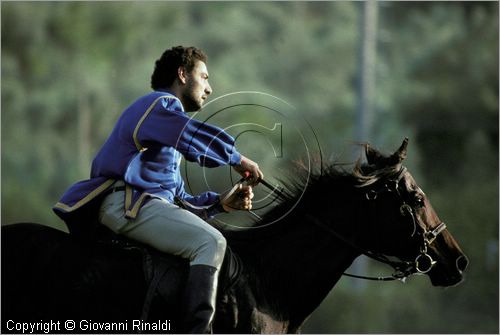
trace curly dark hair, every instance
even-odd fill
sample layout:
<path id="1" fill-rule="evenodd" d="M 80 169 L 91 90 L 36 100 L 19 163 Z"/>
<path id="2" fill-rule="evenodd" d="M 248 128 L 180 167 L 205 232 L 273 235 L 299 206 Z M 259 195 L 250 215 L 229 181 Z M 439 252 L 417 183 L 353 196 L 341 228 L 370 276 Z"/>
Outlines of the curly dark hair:
<path id="1" fill-rule="evenodd" d="M 193 69 L 196 59 L 207 63 L 207 57 L 202 50 L 194 47 L 188 47 L 178 46 L 166 50 L 157 61 L 156 59 L 154 71 L 151 77 L 151 86 L 153 90 L 169 87 L 174 81 L 177 76 L 177 69 L 182 66 L 189 72 Z"/>

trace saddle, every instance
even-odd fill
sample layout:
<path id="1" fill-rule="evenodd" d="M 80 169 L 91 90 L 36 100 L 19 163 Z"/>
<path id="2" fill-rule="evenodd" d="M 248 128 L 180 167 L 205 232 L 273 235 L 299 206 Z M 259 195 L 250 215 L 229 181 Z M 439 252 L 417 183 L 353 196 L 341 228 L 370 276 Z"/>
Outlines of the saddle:
<path id="1" fill-rule="evenodd" d="M 126 250 L 131 250 L 139 252 L 142 256 L 142 263 L 145 279 L 148 287 L 143 306 L 141 320 L 147 320 L 154 297 L 160 297 L 167 300 L 171 293 L 162 283 L 167 283 L 169 278 L 174 272 L 179 271 L 187 274 L 189 267 L 188 261 L 179 257 L 163 253 L 149 246 L 117 234 L 112 231 L 108 228 L 102 225 L 98 225 L 95 232 L 95 242 Z M 243 264 L 237 254 L 233 252 L 229 246 L 227 246 L 222 267 L 219 276 L 219 280 L 218 297 L 222 297 L 227 292 L 239 281 L 243 268 Z"/>

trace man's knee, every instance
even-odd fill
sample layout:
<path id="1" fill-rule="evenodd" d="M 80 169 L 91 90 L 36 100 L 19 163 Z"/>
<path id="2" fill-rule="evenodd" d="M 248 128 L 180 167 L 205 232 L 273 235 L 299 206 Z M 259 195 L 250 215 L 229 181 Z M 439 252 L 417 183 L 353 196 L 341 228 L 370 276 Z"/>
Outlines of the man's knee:
<path id="1" fill-rule="evenodd" d="M 224 236 L 219 232 L 216 233 L 212 234 L 211 235 L 212 238 L 211 242 L 213 246 L 211 247 L 218 253 L 225 253 L 227 242 Z"/>
<path id="2" fill-rule="evenodd" d="M 225 238 L 219 231 L 211 233 L 206 233 L 202 238 L 198 240 L 198 246 L 194 252 L 194 257 L 192 260 L 192 264 L 204 264 L 213 266 L 220 269 L 223 261 L 227 243 Z"/>

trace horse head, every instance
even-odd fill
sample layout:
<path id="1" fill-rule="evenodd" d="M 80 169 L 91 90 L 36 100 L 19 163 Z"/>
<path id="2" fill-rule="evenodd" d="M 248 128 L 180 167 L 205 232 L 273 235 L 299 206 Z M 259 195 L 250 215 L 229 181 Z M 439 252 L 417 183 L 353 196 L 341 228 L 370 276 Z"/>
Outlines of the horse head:
<path id="1" fill-rule="evenodd" d="M 464 254 L 444 223 L 438 216 L 426 195 L 418 185 L 413 177 L 402 164 L 407 155 L 408 139 L 405 139 L 399 149 L 391 155 L 385 155 L 368 145 L 364 145 L 368 164 L 357 167 L 357 175 L 360 182 L 359 189 L 363 191 L 368 202 L 368 220 L 373 220 L 368 230 L 378 237 L 367 242 L 367 247 L 379 254 L 396 257 L 402 262 L 388 262 L 400 271 L 403 276 L 416 273 L 428 275 L 433 285 L 438 286 L 451 286 L 460 283 L 463 278 L 463 272 L 468 264 L 467 258 Z"/>

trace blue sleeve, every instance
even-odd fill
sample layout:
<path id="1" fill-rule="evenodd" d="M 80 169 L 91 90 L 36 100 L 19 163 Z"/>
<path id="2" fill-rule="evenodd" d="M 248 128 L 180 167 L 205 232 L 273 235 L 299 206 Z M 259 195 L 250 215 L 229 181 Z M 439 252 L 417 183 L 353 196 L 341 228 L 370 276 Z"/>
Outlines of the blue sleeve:
<path id="1" fill-rule="evenodd" d="M 178 180 L 176 192 L 176 196 L 194 206 L 198 207 L 200 208 L 186 208 L 204 219 L 209 219 L 221 212 L 218 206 L 213 206 L 218 203 L 220 199 L 220 195 L 218 193 L 210 191 L 204 192 L 197 196 L 193 196 L 187 193 L 184 188 L 184 183 L 178 172 Z"/>
<path id="2" fill-rule="evenodd" d="M 204 192 L 196 196 L 193 196 L 186 192 L 184 188 L 184 183 L 180 175 L 178 178 L 176 193 L 177 196 L 195 206 L 209 206 L 219 201 L 219 194 L 215 192 L 210 191 Z"/>
<path id="3" fill-rule="evenodd" d="M 144 114 L 136 127 L 135 138 L 141 145 L 147 147 L 146 143 L 150 141 L 173 147 L 183 155 L 188 161 L 195 162 L 203 166 L 210 167 L 215 167 L 225 165 L 235 165 L 239 164 L 241 160 L 241 156 L 235 147 L 235 140 L 221 128 L 189 118 L 187 114 L 183 111 L 182 106 L 179 100 L 175 98 L 164 98 L 149 111 Z"/>

